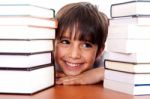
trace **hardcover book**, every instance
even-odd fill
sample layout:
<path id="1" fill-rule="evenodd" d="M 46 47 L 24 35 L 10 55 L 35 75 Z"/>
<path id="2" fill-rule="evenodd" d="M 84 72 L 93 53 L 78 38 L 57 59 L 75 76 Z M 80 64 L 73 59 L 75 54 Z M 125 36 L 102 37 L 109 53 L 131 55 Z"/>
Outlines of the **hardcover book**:
<path id="1" fill-rule="evenodd" d="M 53 43 L 54 43 L 53 40 L 42 40 L 34 39 L 36 40 L 28 39 L 16 40 L 12 39 L 14 40 L 0 39 L 0 53 L 32 53 L 41 52 L 48 51 L 52 51 L 54 50 Z"/>
<path id="2" fill-rule="evenodd" d="M 107 59 L 117 61 L 127 62 L 134 63 L 150 63 L 150 56 L 149 55 L 150 53 L 125 53 L 111 52 L 107 52 L 107 57 L 104 59 Z"/>
<path id="3" fill-rule="evenodd" d="M 45 64 L 49 64 L 54 62 L 51 61 L 53 60 L 52 53 L 50 52 L 42 52 L 40 53 L 0 53 L 0 60 L 1 60 L 0 64 L 0 68 L 26 68 L 38 66 Z"/>
<path id="4" fill-rule="evenodd" d="M 0 68 L 0 77 L 1 81 L 0 88 L 0 93 L 4 93 L 19 94 L 33 94 L 37 92 L 41 91 L 47 88 L 54 86 L 54 66 L 49 64 L 50 65 L 44 65 L 40 67 L 26 68 L 21 69 L 19 68 L 12 69 L 10 68 Z"/>
<path id="5" fill-rule="evenodd" d="M 54 18 L 55 16 L 55 11 L 53 9 L 43 8 L 41 7 L 28 4 L 0 4 L 0 16 L 12 16 L 10 15 L 15 16 L 19 15 L 26 16 L 30 16 L 42 18 Z"/>
<path id="6" fill-rule="evenodd" d="M 55 39 L 55 30 L 54 28 L 40 27 L 30 26 L 26 25 L 22 26 L 17 26 L 11 25 L 13 26 L 0 26 L 0 31 L 1 31 L 0 35 L 0 39 L 21 39 L 19 40 L 24 39 Z"/>
<path id="7" fill-rule="evenodd" d="M 108 69 L 119 71 L 133 73 L 150 73 L 150 63 L 139 63 L 129 62 L 125 62 L 114 60 L 110 60 L 106 59 L 104 62 L 104 66 L 107 70 Z"/>
<path id="8" fill-rule="evenodd" d="M 146 26 L 142 25 L 143 26 L 139 25 L 118 25 L 120 24 L 116 25 L 112 25 L 110 24 L 108 32 L 108 38 L 112 39 L 111 38 L 117 39 L 117 38 L 121 39 L 119 38 L 126 39 L 150 39 L 149 30 L 150 32 L 150 25 L 144 25 Z"/>
<path id="9" fill-rule="evenodd" d="M 150 6 L 150 1 L 148 0 L 133 0 L 135 1 L 130 1 L 121 3 L 113 4 L 111 6 L 110 12 L 111 12 L 110 14 L 112 18 L 121 17 L 129 16 L 140 15 L 145 15 L 149 16 L 150 14 L 150 10 L 149 12 Z"/>
<path id="10" fill-rule="evenodd" d="M 112 25 L 130 25 L 128 24 L 133 25 L 145 25 L 143 26 L 148 25 L 150 25 L 150 16 L 140 15 L 134 15 L 136 16 L 123 17 L 117 18 L 113 18 L 109 20 L 111 26 Z"/>
<path id="11" fill-rule="evenodd" d="M 47 27 L 52 28 L 57 28 L 57 21 L 55 19 L 47 18 L 39 18 L 30 16 L 26 15 L 28 16 L 24 15 L 26 16 L 22 15 L 14 16 L 10 15 L 12 16 L 0 16 L 0 25 L 8 26 L 12 25 L 16 26 L 20 25 L 18 26 L 22 25 L 21 26 L 27 25 L 32 26 Z"/>
<path id="12" fill-rule="evenodd" d="M 115 91 L 129 94 L 134 95 L 149 95 L 150 93 L 150 84 L 134 84 L 124 83 L 117 81 L 112 80 L 104 79 L 104 88 L 107 88 Z"/>
<path id="13" fill-rule="evenodd" d="M 126 39 L 122 38 L 108 38 L 106 44 L 107 42 L 107 50 L 113 52 L 128 53 L 149 53 L 150 49 L 150 46 L 148 46 L 150 43 L 150 39 L 128 39 L 124 38 Z M 115 46 L 117 47 L 114 47 Z"/>
<path id="14" fill-rule="evenodd" d="M 0 37 L 0 80 L 1 78 L 0 85 L 0 93 L 11 94 L 33 94 L 51 87 L 54 86 L 55 82 L 55 70 L 53 56 L 54 47 L 55 31 L 58 25 L 57 21 L 55 18 L 55 13 L 54 9 L 51 9 L 52 0 L 0 0 L 0 32 L 1 30 Z"/>
<path id="15" fill-rule="evenodd" d="M 124 83 L 133 84 L 150 84 L 150 73 L 130 73 L 118 71 L 106 69 L 105 72 L 105 79 L 116 81 Z"/>
<path id="16" fill-rule="evenodd" d="M 37 6 L 46 8 L 51 9 L 51 6 L 50 6 L 52 2 L 50 1 L 52 0 L 0 0 L 0 4 L 3 4 L 1 5 L 6 4 L 28 4 Z"/>

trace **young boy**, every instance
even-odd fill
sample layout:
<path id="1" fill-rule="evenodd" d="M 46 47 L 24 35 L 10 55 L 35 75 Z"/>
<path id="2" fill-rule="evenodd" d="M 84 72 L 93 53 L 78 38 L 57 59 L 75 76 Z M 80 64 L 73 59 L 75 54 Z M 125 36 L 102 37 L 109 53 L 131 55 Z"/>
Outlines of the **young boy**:
<path id="1" fill-rule="evenodd" d="M 94 84 L 99 82 L 103 80 L 104 67 L 96 66 L 96 64 L 99 65 L 97 62 L 101 61 L 96 59 L 101 56 L 104 49 L 108 31 L 108 20 L 106 16 L 101 12 L 99 12 L 97 8 L 91 4 L 87 2 L 81 2 L 77 3 L 72 3 L 65 6 L 59 10 L 56 16 L 56 17 L 58 21 L 58 28 L 56 31 L 55 52 L 54 51 L 55 60 L 57 71 L 56 76 L 59 77 L 56 82 L 56 84 L 71 85 L 90 84 Z"/>

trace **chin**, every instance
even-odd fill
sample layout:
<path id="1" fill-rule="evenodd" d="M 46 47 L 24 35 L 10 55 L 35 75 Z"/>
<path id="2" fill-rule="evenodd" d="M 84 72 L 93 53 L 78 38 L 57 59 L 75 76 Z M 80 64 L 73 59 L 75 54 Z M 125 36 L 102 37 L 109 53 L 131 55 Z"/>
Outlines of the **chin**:
<path id="1" fill-rule="evenodd" d="M 81 74 L 80 72 L 72 72 L 68 71 L 70 72 L 65 72 L 66 75 L 71 76 L 75 76 Z"/>

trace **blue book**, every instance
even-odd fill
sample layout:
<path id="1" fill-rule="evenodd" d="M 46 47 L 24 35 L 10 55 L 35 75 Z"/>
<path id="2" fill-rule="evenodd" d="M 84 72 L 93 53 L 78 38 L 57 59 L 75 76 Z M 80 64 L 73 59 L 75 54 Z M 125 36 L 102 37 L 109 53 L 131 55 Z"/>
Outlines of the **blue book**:
<path id="1" fill-rule="evenodd" d="M 150 95 L 150 84 L 141 84 L 135 85 L 137 84 L 132 84 L 116 81 L 114 80 L 104 79 L 104 88 L 110 89 L 115 91 L 124 93 L 134 95 Z"/>

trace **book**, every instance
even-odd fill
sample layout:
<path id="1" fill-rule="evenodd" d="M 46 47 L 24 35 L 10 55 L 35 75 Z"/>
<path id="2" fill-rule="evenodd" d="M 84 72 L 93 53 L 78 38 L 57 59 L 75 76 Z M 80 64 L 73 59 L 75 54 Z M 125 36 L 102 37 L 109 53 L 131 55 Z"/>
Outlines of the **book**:
<path id="1" fill-rule="evenodd" d="M 150 73 L 130 73 L 117 71 L 113 70 L 105 69 L 105 74 L 104 75 L 105 79 L 116 81 L 124 83 L 132 84 L 136 85 L 134 84 L 150 84 Z"/>
<path id="2" fill-rule="evenodd" d="M 109 21 L 110 25 L 130 25 L 128 24 L 133 25 L 145 25 L 143 26 L 148 25 L 150 25 L 150 16 L 141 15 L 137 15 L 135 16 L 124 17 L 118 18 L 111 18 Z"/>
<path id="3" fill-rule="evenodd" d="M 119 25 L 110 25 L 109 27 L 108 34 L 108 38 L 122 38 L 125 39 L 123 38 L 130 39 L 150 39 L 149 30 L 150 32 L 150 25 L 141 26 L 137 25 L 121 25 L 117 24 Z"/>
<path id="4" fill-rule="evenodd" d="M 104 86 L 103 84 L 104 88 L 105 88 L 115 91 L 128 94 L 135 95 L 149 95 L 150 93 L 150 84 L 134 84 L 124 83 L 117 81 L 112 80 L 104 79 Z"/>
<path id="5" fill-rule="evenodd" d="M 0 68 L 23 68 L 39 66 L 44 64 L 48 64 L 52 63 L 53 58 L 51 52 L 41 52 L 39 53 L 0 53 L 0 60 L 1 60 L 0 64 Z"/>
<path id="6" fill-rule="evenodd" d="M 0 39 L 55 39 L 55 30 L 54 28 L 40 27 L 30 26 L 26 25 L 22 26 L 15 26 L 11 25 L 13 26 L 0 26 L 0 31 L 1 31 L 0 35 Z"/>
<path id="7" fill-rule="evenodd" d="M 54 41 L 52 40 L 37 40 L 39 39 L 34 40 L 30 39 L 14 40 L 0 39 L 0 53 L 33 53 L 40 52 L 49 51 L 53 51 L 54 49 L 54 44 L 53 46 Z"/>
<path id="8" fill-rule="evenodd" d="M 1 81 L 0 88 L 0 93 L 4 93 L 19 94 L 33 94 L 37 92 L 41 91 L 50 87 L 54 86 L 54 66 L 49 64 L 50 65 L 45 65 L 38 67 L 28 68 L 22 69 L 18 68 L 14 69 L 9 68 L 3 69 L 5 68 L 0 68 L 0 77 Z"/>
<path id="9" fill-rule="evenodd" d="M 55 16 L 55 11 L 53 9 L 43 8 L 41 7 L 28 4 L 1 4 L 0 7 L 0 16 L 7 16 L 11 15 L 14 16 L 19 15 L 30 16 L 44 18 L 54 18 Z"/>
<path id="10" fill-rule="evenodd" d="M 47 18 L 40 18 L 29 16 L 19 15 L 17 16 L 0 16 L 0 26 L 3 25 L 1 26 L 5 25 L 3 26 L 7 25 L 5 26 L 15 25 L 13 26 L 17 25 L 16 26 L 20 25 L 24 26 L 25 25 L 33 26 L 46 27 L 53 28 L 57 28 L 57 21 L 55 19 Z"/>
<path id="11" fill-rule="evenodd" d="M 150 43 L 150 39 L 131 39 L 117 38 L 118 39 L 114 38 L 108 38 L 106 44 L 107 42 L 107 50 L 110 51 L 114 52 L 127 53 L 148 53 L 150 50 L 150 46 L 148 46 Z M 115 46 L 117 47 L 114 47 Z"/>
<path id="12" fill-rule="evenodd" d="M 136 63 L 150 63 L 150 58 L 149 53 L 125 53 L 111 52 L 107 52 L 107 57 L 104 59 L 113 60 L 125 62 L 130 62 L 133 63 L 131 62 Z"/>
<path id="13" fill-rule="evenodd" d="M 28 4 L 37 6 L 46 8 L 51 9 L 51 6 L 49 6 L 53 3 L 49 0 L 0 0 L 0 4 L 3 4 L 1 5 L 6 4 Z"/>
<path id="14" fill-rule="evenodd" d="M 108 69 L 119 71 L 131 73 L 150 73 L 150 63 L 140 63 L 128 62 L 124 62 L 115 60 L 111 60 L 105 59 L 104 62 L 104 66 L 107 70 Z"/>
<path id="15" fill-rule="evenodd" d="M 140 15 L 150 15 L 150 10 L 149 12 L 150 6 L 150 1 L 148 0 L 135 0 L 131 1 L 125 2 L 113 4 L 112 3 L 110 11 L 110 15 L 112 18 L 121 17 L 129 16 Z"/>

